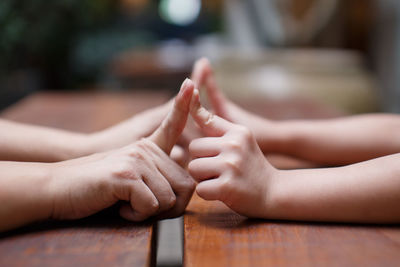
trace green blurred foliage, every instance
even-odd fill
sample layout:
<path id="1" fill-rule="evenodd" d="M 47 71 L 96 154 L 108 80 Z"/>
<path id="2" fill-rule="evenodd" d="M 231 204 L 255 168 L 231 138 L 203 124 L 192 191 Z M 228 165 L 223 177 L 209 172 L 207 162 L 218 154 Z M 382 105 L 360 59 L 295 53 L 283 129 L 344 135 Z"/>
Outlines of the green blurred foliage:
<path id="1" fill-rule="evenodd" d="M 30 83 L 30 79 L 38 82 L 36 88 L 56 89 L 61 88 L 77 88 L 87 85 L 91 86 L 102 80 L 107 80 L 107 67 L 114 56 L 125 50 L 149 48 L 161 41 L 173 38 L 185 40 L 189 43 L 198 35 L 218 30 L 220 16 L 204 9 L 197 22 L 185 27 L 171 25 L 161 19 L 158 13 L 159 0 L 149 1 L 143 8 L 133 11 L 122 10 L 119 1 L 114 0 L 0 0 L 0 91 L 3 87 L 16 88 L 15 80 L 21 80 L 18 74 L 22 72 L 31 77 L 25 84 Z"/>
<path id="2" fill-rule="evenodd" d="M 49 75 L 63 76 L 60 68 L 64 68 L 64 71 L 68 71 L 70 55 L 78 39 L 85 32 L 94 30 L 103 26 L 116 12 L 116 1 L 111 0 L 0 0 L 0 76 L 7 76 L 8 73 L 18 69 L 28 69 L 32 68 Z M 56 77 L 56 79 L 62 79 L 62 77 Z"/>

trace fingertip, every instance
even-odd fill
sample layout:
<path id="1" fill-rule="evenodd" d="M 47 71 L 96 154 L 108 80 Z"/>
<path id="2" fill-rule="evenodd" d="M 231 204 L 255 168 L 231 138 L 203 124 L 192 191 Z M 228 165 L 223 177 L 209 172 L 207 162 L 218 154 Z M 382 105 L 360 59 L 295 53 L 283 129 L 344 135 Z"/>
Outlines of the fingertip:
<path id="1" fill-rule="evenodd" d="M 190 107 L 190 112 L 195 113 L 196 110 L 201 106 L 199 93 L 198 89 L 194 89 L 191 100 Z"/>
<path id="2" fill-rule="evenodd" d="M 201 183 L 198 183 L 195 189 L 196 194 L 200 197 L 204 199 L 206 199 L 205 196 L 203 189 L 203 186 L 202 188 Z"/>
<path id="3" fill-rule="evenodd" d="M 196 188 L 196 192 L 198 196 L 205 200 L 211 201 L 216 200 L 217 200 L 217 198 L 211 194 L 207 188 L 207 186 L 206 182 L 201 182 L 197 184 Z"/>
<path id="4" fill-rule="evenodd" d="M 204 79 L 208 76 L 212 69 L 211 70 L 211 65 L 208 59 L 204 57 L 198 59 L 194 64 L 192 75 L 192 78 L 195 83 L 196 87 L 200 87 L 204 85 Z"/>
<path id="5" fill-rule="evenodd" d="M 186 77 L 182 85 L 182 87 L 187 87 L 194 86 L 193 82 L 190 78 Z"/>
<path id="6" fill-rule="evenodd" d="M 182 84 L 181 88 L 176 98 L 176 104 L 180 105 L 184 105 L 185 109 L 190 107 L 190 103 L 194 89 L 194 85 L 193 81 L 188 78 L 186 78 Z"/>
<path id="7" fill-rule="evenodd" d="M 203 66 L 208 65 L 210 64 L 208 59 L 206 57 L 202 57 L 198 59 L 197 59 L 194 65 L 196 70 L 196 68 L 199 68 Z"/>
<path id="8" fill-rule="evenodd" d="M 205 58 L 201 58 L 201 63 L 207 74 L 211 73 L 212 71 L 212 67 L 210 62 L 207 58 L 203 57 Z"/>
<path id="9" fill-rule="evenodd" d="M 201 127 L 208 124 L 208 121 L 212 118 L 212 114 L 206 109 L 201 105 L 199 92 L 196 88 L 193 93 L 190 105 L 190 112 L 193 118 L 200 127 Z"/>

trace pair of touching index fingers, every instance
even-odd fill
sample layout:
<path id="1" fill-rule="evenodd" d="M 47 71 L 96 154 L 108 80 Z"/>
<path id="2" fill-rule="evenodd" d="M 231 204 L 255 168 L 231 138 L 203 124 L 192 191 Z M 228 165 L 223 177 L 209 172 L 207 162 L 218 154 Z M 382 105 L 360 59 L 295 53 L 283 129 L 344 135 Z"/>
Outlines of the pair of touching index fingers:
<path id="1" fill-rule="evenodd" d="M 202 106 L 200 102 L 199 93 L 198 89 L 195 89 L 195 85 L 190 79 L 186 79 L 183 83 L 179 92 L 175 99 L 175 101 L 172 109 L 161 124 L 149 138 L 154 143 L 167 154 L 169 154 L 179 138 L 185 127 L 189 112 L 202 131 L 206 136 L 222 136 L 235 125 L 211 113 Z"/>
<path id="2" fill-rule="evenodd" d="M 183 83 L 179 92 L 175 99 L 174 105 L 159 127 L 148 139 L 158 146 L 165 154 L 169 154 L 179 138 L 186 125 L 189 114 L 190 114 L 203 133 L 207 137 L 193 140 L 190 147 L 194 148 L 191 152 L 193 157 L 197 158 L 215 156 L 218 152 L 219 140 L 214 138 L 223 136 L 237 126 L 211 113 L 201 105 L 199 97 L 199 92 L 195 87 L 194 83 L 187 78 Z M 213 190 L 220 188 L 212 183 L 219 183 L 221 179 L 215 179 L 203 182 L 206 178 L 214 177 L 218 177 L 218 166 L 213 170 L 211 164 L 202 170 L 191 172 L 192 176 L 198 181 L 202 182 L 198 187 L 197 190 L 201 197 L 208 199 L 220 199 Z M 171 216 L 178 215 L 187 204 L 193 191 L 187 192 L 182 187 L 182 192 L 177 192 L 176 187 L 172 186 L 175 194 L 182 194 L 186 196 L 182 198 L 177 197 L 177 202 L 172 210 L 167 212 L 172 213 Z M 202 144 L 199 148 L 195 148 L 198 142 Z M 205 193 L 202 194 L 202 187 L 206 188 Z"/>
<path id="3" fill-rule="evenodd" d="M 199 91 L 195 89 L 195 85 L 190 79 L 186 79 L 183 83 L 179 92 L 176 97 L 172 108 L 161 124 L 148 139 L 160 148 L 166 155 L 170 154 L 172 149 L 177 142 L 186 125 L 189 114 L 191 114 L 193 118 L 200 128 L 203 133 L 208 136 L 222 136 L 233 124 L 213 115 L 201 106 L 199 98 Z M 190 177 L 184 180 L 176 181 L 177 179 L 173 177 L 169 177 L 176 167 L 172 166 L 170 171 L 166 170 L 164 175 L 171 184 L 173 190 L 176 196 L 176 202 L 172 209 L 161 215 L 161 217 L 171 217 L 176 216 L 183 212 L 193 192 L 194 184 Z M 126 206 L 125 211 L 121 211 L 126 218 L 130 218 L 129 214 L 132 213 L 130 208 Z M 183 177 L 180 175 L 175 175 L 175 177 Z M 165 162 L 168 160 L 165 157 Z"/>

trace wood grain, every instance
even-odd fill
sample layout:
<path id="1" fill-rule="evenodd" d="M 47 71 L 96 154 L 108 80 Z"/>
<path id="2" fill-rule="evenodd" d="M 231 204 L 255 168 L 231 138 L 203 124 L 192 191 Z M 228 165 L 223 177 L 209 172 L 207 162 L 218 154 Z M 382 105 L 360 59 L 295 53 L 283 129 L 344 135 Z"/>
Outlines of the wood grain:
<path id="1" fill-rule="evenodd" d="M 0 266 L 149 266 L 154 264 L 155 242 L 156 234 L 153 221 L 139 224 L 131 223 L 119 218 L 115 209 L 111 208 L 96 215 L 81 220 L 60 222 L 50 221 L 39 223 L 0 235 Z M 162 93 L 141 92 L 131 93 L 88 93 L 55 93 L 45 92 L 33 95 L 19 102 L 2 113 L 1 117 L 17 121 L 61 128 L 75 131 L 88 132 L 104 128 L 147 108 L 163 103 L 167 100 L 167 96 Z"/>
<path id="2" fill-rule="evenodd" d="M 221 202 L 206 202 L 195 195 L 189 205 L 188 210 L 184 218 L 184 266 L 188 267 L 197 266 L 323 266 L 399 266 L 400 260 L 400 226 L 351 225 L 341 224 L 328 224 L 276 221 L 260 220 L 251 220 L 234 213 Z"/>

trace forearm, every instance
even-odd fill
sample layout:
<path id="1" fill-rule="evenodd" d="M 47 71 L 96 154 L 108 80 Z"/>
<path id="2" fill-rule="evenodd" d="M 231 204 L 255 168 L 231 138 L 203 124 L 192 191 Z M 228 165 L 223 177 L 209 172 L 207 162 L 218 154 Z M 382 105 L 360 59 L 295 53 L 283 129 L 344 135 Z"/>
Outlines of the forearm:
<path id="1" fill-rule="evenodd" d="M 87 155 L 95 152 L 94 138 L 90 135 L 43 127 L 23 124 L 1 120 L 0 121 L 0 160 L 20 161 L 43 162 L 55 162 Z"/>
<path id="2" fill-rule="evenodd" d="M 400 154 L 396 154 L 344 167 L 324 169 L 317 169 L 278 171 L 271 185 L 268 210 L 265 217 L 269 218 L 314 221 L 360 222 L 373 223 L 392 223 L 400 221 Z"/>
<path id="3" fill-rule="evenodd" d="M 259 141 L 261 149 L 272 152 L 286 154 L 318 163 L 326 165 L 345 165 L 400 152 L 400 116 L 396 115 L 382 114 L 365 115 L 326 120 L 291 121 L 273 122 L 265 128 L 265 137 Z"/>
<path id="4" fill-rule="evenodd" d="M 146 137 L 153 133 L 154 131 L 160 124 L 172 106 L 173 102 L 172 99 L 165 104 L 146 110 L 136 115 L 117 124 L 92 134 L 88 135 L 89 142 L 86 146 L 86 151 L 91 151 L 91 153 L 102 152 L 122 147 L 132 143 L 144 137 Z"/>
<path id="5" fill-rule="evenodd" d="M 0 203 L 3 203 L 0 207 L 0 232 L 18 227 L 35 221 L 44 220 L 51 216 L 52 208 L 52 202 L 49 191 L 49 186 L 50 174 L 49 170 L 50 164 L 46 163 L 29 163 L 7 162 L 0 162 Z"/>

